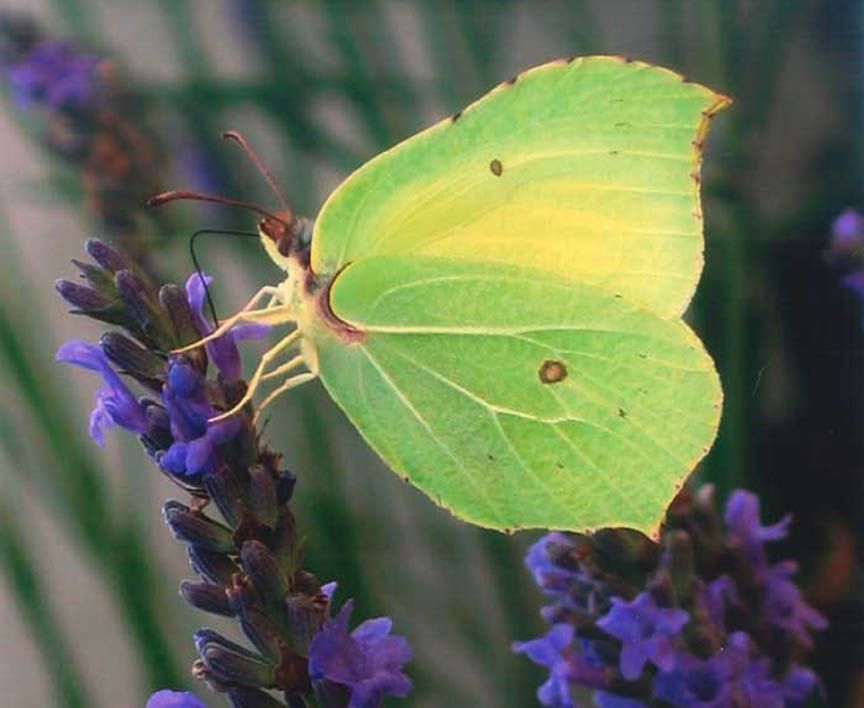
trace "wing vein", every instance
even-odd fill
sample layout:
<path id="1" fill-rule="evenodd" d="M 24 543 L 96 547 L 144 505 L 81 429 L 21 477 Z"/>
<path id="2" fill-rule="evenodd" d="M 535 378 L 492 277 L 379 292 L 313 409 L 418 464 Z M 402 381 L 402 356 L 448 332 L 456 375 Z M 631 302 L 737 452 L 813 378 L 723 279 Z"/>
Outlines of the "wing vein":
<path id="1" fill-rule="evenodd" d="M 441 441 L 427 421 L 414 406 L 410 400 L 394 382 L 366 347 L 361 346 L 361 350 L 373 366 L 379 373 L 385 383 L 392 389 L 396 396 L 421 425 L 435 444 L 453 461 L 457 468 L 461 470 L 479 496 L 483 497 L 489 507 L 498 517 L 499 521 L 503 520 L 500 506 L 494 502 L 488 493 L 480 486 L 476 482 L 473 475 L 469 472 L 465 466 L 453 453 L 448 446 Z"/>

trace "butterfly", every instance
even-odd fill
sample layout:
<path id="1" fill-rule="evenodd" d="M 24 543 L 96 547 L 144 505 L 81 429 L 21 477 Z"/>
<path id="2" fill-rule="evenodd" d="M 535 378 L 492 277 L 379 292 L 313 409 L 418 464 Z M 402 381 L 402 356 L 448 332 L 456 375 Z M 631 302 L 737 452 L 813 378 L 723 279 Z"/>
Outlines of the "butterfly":
<path id="1" fill-rule="evenodd" d="M 258 229 L 265 252 L 287 275 L 281 283 L 263 287 L 244 308 L 209 336 L 214 338 L 242 322 L 291 327 L 286 336 L 262 356 L 244 399 L 221 417 L 236 414 L 267 380 L 281 381 L 258 407 L 299 385 L 317 378 L 375 451 L 396 472 L 464 521 L 503 531 L 531 527 L 583 530 L 625 525 L 653 535 L 669 502 L 716 438 L 723 394 L 712 359 L 682 317 L 701 275 L 703 246 L 699 172 L 708 123 L 730 100 L 663 68 L 615 57 L 596 56 L 555 61 L 525 71 L 457 113 L 375 157 L 350 175 L 327 199 L 313 225 L 289 214 L 264 213 Z"/>

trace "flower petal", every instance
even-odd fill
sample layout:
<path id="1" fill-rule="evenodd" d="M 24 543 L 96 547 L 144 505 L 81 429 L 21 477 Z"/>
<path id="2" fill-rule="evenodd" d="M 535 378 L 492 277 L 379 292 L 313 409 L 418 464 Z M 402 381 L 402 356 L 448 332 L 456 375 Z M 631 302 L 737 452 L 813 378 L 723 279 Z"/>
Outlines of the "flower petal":
<path id="1" fill-rule="evenodd" d="M 351 634 L 352 638 L 364 644 L 370 644 L 379 641 L 388 635 L 392 627 L 392 620 L 387 617 L 380 617 L 366 620 L 356 627 Z"/>
<path id="2" fill-rule="evenodd" d="M 645 646 L 641 643 L 627 642 L 622 645 L 620 660 L 620 670 L 623 677 L 629 681 L 634 681 L 639 678 L 648 659 Z"/>

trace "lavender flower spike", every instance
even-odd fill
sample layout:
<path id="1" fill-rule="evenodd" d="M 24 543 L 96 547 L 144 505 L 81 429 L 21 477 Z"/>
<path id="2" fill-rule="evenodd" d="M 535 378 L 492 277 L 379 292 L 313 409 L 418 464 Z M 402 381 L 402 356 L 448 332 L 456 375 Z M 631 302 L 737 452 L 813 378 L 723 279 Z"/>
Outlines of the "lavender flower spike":
<path id="1" fill-rule="evenodd" d="M 175 538 L 187 544 L 192 567 L 199 579 L 181 584 L 183 598 L 200 610 L 236 620 L 252 648 L 235 643 L 208 629 L 194 634 L 198 656 L 191 673 L 238 708 L 274 708 L 312 704 L 314 691 L 319 708 L 375 708 L 385 696 L 405 696 L 412 684 L 401 670 L 412 654 L 404 638 L 392 635 L 388 617 L 367 621 L 349 633 L 350 602 L 328 622 L 335 581 L 324 586 L 299 563 L 300 536 L 289 504 L 296 478 L 281 465 L 281 455 L 265 444 L 245 413 L 212 424 L 208 422 L 245 390 L 242 380 L 230 381 L 223 367 L 215 378 L 208 376 L 208 362 L 224 367 L 225 361 L 199 351 L 166 359 L 163 351 L 210 331 L 205 319 L 200 333 L 190 310 L 189 293 L 173 284 L 157 285 L 154 278 L 138 278 L 125 266 L 129 258 L 98 242 L 90 242 L 87 250 L 97 265 L 75 263 L 93 286 L 105 283 L 109 297 L 121 276 L 131 281 L 128 298 L 114 298 L 112 317 L 127 331 L 104 334 L 98 347 L 73 340 L 59 350 L 57 358 L 101 373 L 107 388 L 100 393 L 94 430 L 113 423 L 136 431 L 147 453 L 194 498 L 188 505 L 171 499 L 163 507 L 164 518 Z M 146 708 L 203 708 L 203 703 L 192 694 L 163 689 L 151 697 Z M 137 401 L 110 366 L 109 361 L 161 399 Z M 236 354 L 237 329 L 223 339 Z M 191 303 L 199 315 L 203 287 Z M 212 517 L 204 508 L 215 510 L 221 518 Z"/>
<path id="2" fill-rule="evenodd" d="M 97 393 L 95 406 L 91 414 L 89 432 L 94 441 L 102 447 L 104 443 L 104 429 L 116 425 L 139 434 L 146 431 L 148 424 L 143 405 L 138 401 L 111 367 L 104 353 L 99 347 L 73 338 L 58 349 L 55 357 L 57 361 L 68 363 L 99 373 L 102 377 L 104 385 Z"/>
<path id="3" fill-rule="evenodd" d="M 52 109 L 80 110 L 89 107 L 97 93 L 99 82 L 98 75 L 100 60 L 94 55 L 82 53 L 64 41 L 44 40 L 39 43 L 22 59 L 8 70 L 8 80 L 12 87 L 13 96 L 21 107 L 27 109 L 45 107 Z"/>
<path id="4" fill-rule="evenodd" d="M 399 636 L 390 636 L 391 620 L 385 616 L 364 621 L 349 634 L 348 625 L 354 602 L 349 600 L 334 618 L 328 620 L 312 640 L 309 650 L 309 675 L 318 691 L 326 691 L 326 684 L 338 684 L 350 692 L 349 708 L 374 708 L 379 705 L 383 695 L 403 697 L 412 689 L 411 680 L 402 672 L 402 666 L 411 659 L 411 651 L 405 639 Z"/>
<path id="5" fill-rule="evenodd" d="M 145 708 L 205 708 L 205 705 L 193 694 L 189 692 L 180 692 L 164 689 L 151 695 L 146 704 Z"/>
<path id="6" fill-rule="evenodd" d="M 798 564 L 789 560 L 769 566 L 763 544 L 785 537 L 790 521 L 788 516 L 775 525 L 761 525 L 758 496 L 740 489 L 732 493 L 725 510 L 726 529 L 714 505 L 710 486 L 694 493 L 686 489 L 668 510 L 659 544 L 644 545 L 623 529 L 609 529 L 590 535 L 556 532 L 545 536 L 528 551 L 526 563 L 548 600 L 540 615 L 552 626 L 544 637 L 514 645 L 514 650 L 547 667 L 550 676 L 537 695 L 545 707 L 570 708 L 576 691 L 593 690 L 597 708 L 640 708 L 659 704 L 678 707 L 725 708 L 729 706 L 758 706 L 768 708 L 802 708 L 824 691 L 818 676 L 803 664 L 802 650 L 812 646 L 811 633 L 826 628 L 826 618 L 806 603 L 792 579 Z"/>

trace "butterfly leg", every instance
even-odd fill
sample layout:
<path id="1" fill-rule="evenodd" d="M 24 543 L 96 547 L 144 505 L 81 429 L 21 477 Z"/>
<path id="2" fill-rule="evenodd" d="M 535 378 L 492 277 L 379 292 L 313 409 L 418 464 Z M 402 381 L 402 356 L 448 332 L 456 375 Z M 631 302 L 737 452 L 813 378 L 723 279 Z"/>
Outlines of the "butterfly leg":
<path id="1" fill-rule="evenodd" d="M 265 286 L 259 290 L 237 314 L 226 320 L 217 328 L 206 336 L 190 344 L 172 351 L 173 354 L 181 353 L 195 349 L 225 334 L 240 322 L 251 322 L 268 323 L 264 317 L 265 312 L 271 315 L 271 311 L 278 307 L 282 299 L 282 295 L 278 287 L 272 286 Z M 263 309 L 253 309 L 263 298 L 270 295 L 270 300 Z M 292 318 L 278 321 L 294 321 Z"/>
<path id="2" fill-rule="evenodd" d="M 273 347 L 264 353 L 258 366 L 249 381 L 246 393 L 231 409 L 208 420 L 210 424 L 227 418 L 235 414 L 252 399 L 257 388 L 264 375 L 266 368 L 286 349 L 296 342 L 301 337 L 300 330 L 295 329 Z"/>
<path id="3" fill-rule="evenodd" d="M 258 406 L 253 417 L 253 424 L 257 423 L 259 417 L 262 411 L 271 403 L 282 394 L 296 387 L 313 380 L 317 377 L 317 373 L 313 372 L 304 372 L 290 377 L 280 386 L 267 395 Z"/>
<path id="4" fill-rule="evenodd" d="M 261 378 L 262 381 L 280 377 L 292 371 L 305 362 L 305 358 L 301 354 L 292 358 L 286 363 L 279 366 L 271 372 L 264 374 Z"/>

